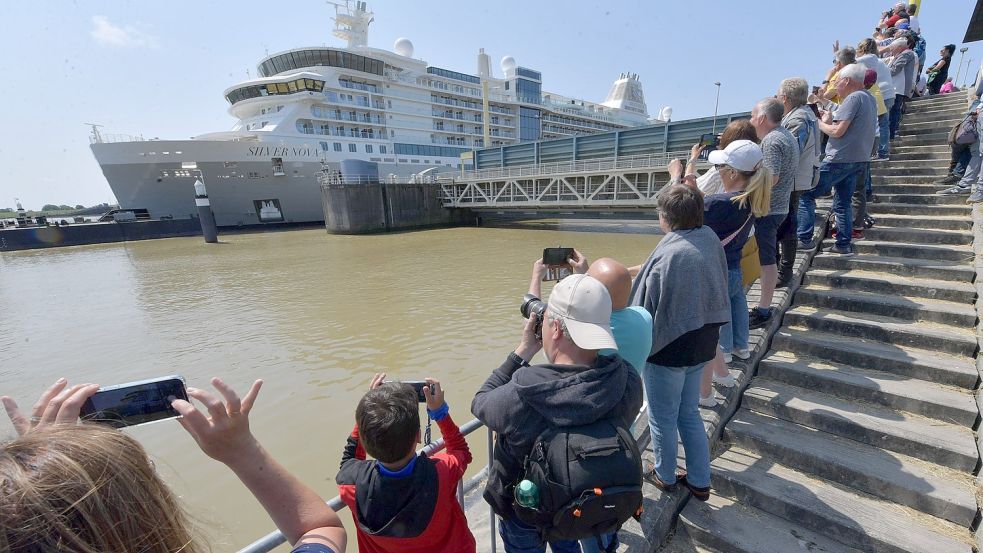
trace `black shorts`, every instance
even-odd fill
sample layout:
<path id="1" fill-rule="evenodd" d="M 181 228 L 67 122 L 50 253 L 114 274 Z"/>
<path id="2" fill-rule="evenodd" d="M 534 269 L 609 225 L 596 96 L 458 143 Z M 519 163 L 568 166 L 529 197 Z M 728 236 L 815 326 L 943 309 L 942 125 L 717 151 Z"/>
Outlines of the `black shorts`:
<path id="1" fill-rule="evenodd" d="M 773 265 L 777 265 L 777 232 L 779 227 L 788 215 L 786 214 L 780 214 L 778 215 L 769 215 L 755 220 L 755 236 L 758 248 L 759 261 L 762 266 Z"/>

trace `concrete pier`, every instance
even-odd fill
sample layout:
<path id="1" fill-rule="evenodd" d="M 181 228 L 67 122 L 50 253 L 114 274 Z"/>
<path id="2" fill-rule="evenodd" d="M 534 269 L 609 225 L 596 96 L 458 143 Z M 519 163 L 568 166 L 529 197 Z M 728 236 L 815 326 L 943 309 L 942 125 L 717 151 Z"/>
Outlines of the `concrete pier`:
<path id="1" fill-rule="evenodd" d="M 475 222 L 475 217 L 469 210 L 444 208 L 440 198 L 440 185 L 433 183 L 374 183 L 370 184 L 322 184 L 321 189 L 326 229 L 331 234 L 363 234 L 449 226 L 472 226 Z"/>

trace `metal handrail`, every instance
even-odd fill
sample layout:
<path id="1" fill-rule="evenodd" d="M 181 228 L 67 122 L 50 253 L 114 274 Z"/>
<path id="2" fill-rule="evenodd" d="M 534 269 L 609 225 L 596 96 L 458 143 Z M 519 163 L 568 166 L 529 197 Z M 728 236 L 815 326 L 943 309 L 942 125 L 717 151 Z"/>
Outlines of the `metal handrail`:
<path id="1" fill-rule="evenodd" d="M 238 553 L 267 553 L 286 542 L 286 538 L 279 530 L 275 530 L 241 549 Z M 464 509 L 463 497 L 478 486 L 487 476 L 488 468 L 491 464 L 492 447 L 489 447 L 489 460 L 487 465 L 475 476 L 462 486 L 459 482 L 458 499 L 462 509 Z M 417 451 L 417 455 L 424 453 L 429 456 L 446 448 L 445 440 L 441 438 Z M 466 436 L 484 426 L 478 419 L 474 419 L 460 427 L 461 435 Z M 338 495 L 326 502 L 336 512 L 345 509 L 346 505 Z M 493 515 L 491 519 L 492 538 L 493 542 L 492 551 L 495 551 L 494 541 L 495 521 Z M 489 428 L 488 434 L 489 446 L 493 443 L 492 432 Z"/>
<path id="2" fill-rule="evenodd" d="M 686 159 L 689 155 L 689 151 L 672 152 L 612 158 L 606 158 L 513 166 L 509 167 L 484 169 L 464 172 L 454 180 L 460 181 L 470 181 L 567 173 L 626 169 L 666 167 L 674 159 L 681 158 Z M 698 164 L 702 165 L 706 163 L 699 160 Z"/>

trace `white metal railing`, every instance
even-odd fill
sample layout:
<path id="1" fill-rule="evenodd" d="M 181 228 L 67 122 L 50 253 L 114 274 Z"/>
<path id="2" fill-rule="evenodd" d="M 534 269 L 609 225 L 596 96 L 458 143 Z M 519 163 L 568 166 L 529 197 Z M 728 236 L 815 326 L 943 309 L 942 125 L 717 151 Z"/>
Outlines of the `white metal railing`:
<path id="1" fill-rule="evenodd" d="M 90 143 L 111 143 L 134 142 L 141 142 L 147 140 L 141 135 L 134 135 L 118 133 L 99 133 L 99 137 L 91 136 L 89 137 Z"/>
<path id="2" fill-rule="evenodd" d="M 465 496 L 476 488 L 488 477 L 489 469 L 493 464 L 494 442 L 494 432 L 488 428 L 487 433 L 487 463 L 480 472 L 465 483 L 459 480 L 457 494 L 457 498 L 462 510 L 466 510 L 465 505 Z M 238 553 L 267 553 L 286 542 L 286 538 L 278 529 L 242 548 Z M 639 447 L 643 446 L 644 431 L 638 429 L 639 422 L 647 411 L 647 402 L 643 404 L 630 427 L 632 435 Z M 496 553 L 497 547 L 497 520 L 493 509 L 489 504 L 488 511 L 489 537 L 491 553 Z M 447 446 L 442 438 L 418 450 L 417 454 L 424 453 L 428 456 L 443 450 Z M 473 419 L 460 427 L 461 434 L 465 437 L 484 426 L 479 419 Z M 326 502 L 330 507 L 337 512 L 347 507 L 338 495 Z"/>

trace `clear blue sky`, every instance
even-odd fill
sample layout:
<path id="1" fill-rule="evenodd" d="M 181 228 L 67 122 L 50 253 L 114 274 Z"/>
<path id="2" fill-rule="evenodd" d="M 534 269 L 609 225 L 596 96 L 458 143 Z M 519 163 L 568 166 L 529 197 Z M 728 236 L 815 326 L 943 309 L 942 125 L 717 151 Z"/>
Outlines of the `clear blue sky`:
<path id="1" fill-rule="evenodd" d="M 331 35 L 333 8 L 319 0 L 210 2 L 188 1 L 37 0 L 7 3 L 0 43 L 0 71 L 7 78 L 3 91 L 3 131 L 0 136 L 0 208 L 10 206 L 18 196 L 30 210 L 47 203 L 88 205 L 115 200 L 89 150 L 87 122 L 105 124 L 105 131 L 165 138 L 184 138 L 233 126 L 221 91 L 250 74 L 264 53 L 311 45 L 342 45 Z M 801 0 L 701 1 L 621 1 L 497 0 L 492 2 L 367 0 L 377 19 L 370 28 L 369 45 L 389 49 L 398 36 L 413 40 L 416 57 L 445 68 L 474 73 L 479 46 L 491 54 L 496 75 L 501 56 L 513 55 L 519 64 L 543 71 L 545 90 L 601 102 L 620 71 L 639 73 L 651 115 L 670 104 L 676 120 L 713 114 L 714 81 L 722 81 L 720 113 L 748 110 L 759 98 L 773 94 L 782 77 L 802 76 L 814 83 L 830 66 L 832 40 L 851 45 L 870 35 L 880 13 L 894 3 L 890 0 L 854 0 L 816 3 Z M 936 61 L 939 48 L 950 41 L 959 46 L 975 3 L 971 0 L 924 0 L 921 22 L 929 47 L 929 63 Z M 978 68 L 983 56 L 983 43 L 975 43 L 966 55 Z"/>

